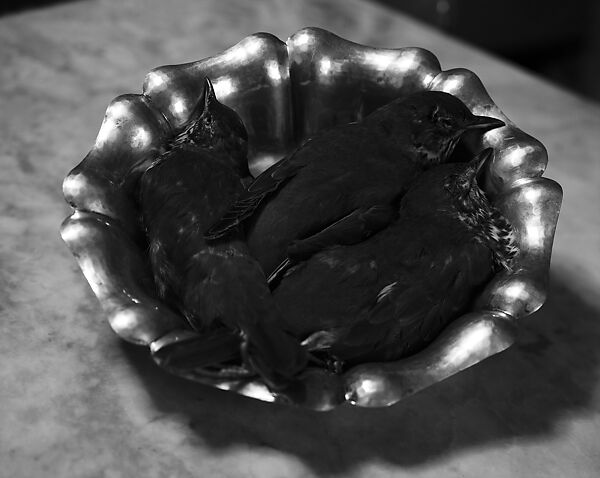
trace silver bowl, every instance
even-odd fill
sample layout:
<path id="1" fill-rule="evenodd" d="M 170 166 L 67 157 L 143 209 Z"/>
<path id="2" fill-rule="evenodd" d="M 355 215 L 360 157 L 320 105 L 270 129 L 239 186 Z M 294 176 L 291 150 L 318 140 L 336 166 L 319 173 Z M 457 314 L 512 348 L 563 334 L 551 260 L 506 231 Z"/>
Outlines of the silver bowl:
<path id="1" fill-rule="evenodd" d="M 343 402 L 370 407 L 387 406 L 509 347 L 514 341 L 519 319 L 535 312 L 545 302 L 553 240 L 562 198 L 560 185 L 542 176 L 547 163 L 547 152 L 541 143 L 516 127 L 492 101 L 478 77 L 468 69 L 441 70 L 438 60 L 431 52 L 418 48 L 380 49 L 356 44 L 318 28 L 306 28 L 292 35 L 285 43 L 269 33 L 258 33 L 247 37 L 221 54 L 195 62 L 157 68 L 146 75 L 142 94 L 119 95 L 109 106 L 93 149 L 69 174 L 63 183 L 64 196 L 75 212 L 62 223 L 61 234 L 99 300 L 113 330 L 126 341 L 149 346 L 154 361 L 174 374 L 261 400 L 290 402 L 320 410 L 328 410 Z M 491 145 L 497 153 L 485 172 L 484 189 L 517 229 L 521 252 L 514 272 L 497 274 L 476 302 L 472 311 L 451 323 L 432 344 L 416 355 L 391 363 L 364 363 L 338 376 L 317 368 L 305 371 L 297 388 L 285 394 L 273 394 L 258 378 L 234 374 L 230 370 L 198 369 L 180 358 L 192 354 L 200 338 L 181 316 L 158 299 L 142 248 L 140 221 L 132 195 L 138 177 L 157 155 L 162 144 L 179 131 L 201 91 L 204 76 L 212 79 L 219 100 L 238 111 L 248 128 L 251 172 L 257 174 L 294 149 L 301 141 L 328 127 L 356 120 L 398 96 L 425 89 L 445 91 L 456 95 L 476 114 L 501 118 L 507 125 L 465 143 L 472 153 Z"/>

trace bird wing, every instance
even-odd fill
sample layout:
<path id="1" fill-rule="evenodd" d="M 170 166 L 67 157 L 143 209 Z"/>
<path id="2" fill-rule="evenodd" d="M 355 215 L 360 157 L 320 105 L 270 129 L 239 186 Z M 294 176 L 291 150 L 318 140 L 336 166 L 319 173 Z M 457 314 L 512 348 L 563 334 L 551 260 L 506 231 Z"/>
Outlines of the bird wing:
<path id="1" fill-rule="evenodd" d="M 390 360 L 416 352 L 434 338 L 448 322 L 464 309 L 470 300 L 476 286 L 484 283 L 491 273 L 490 251 L 482 245 L 473 241 L 469 241 L 437 253 L 423 248 L 414 255 L 411 263 L 406 263 L 392 281 L 381 289 L 372 306 L 357 323 L 347 331 L 341 341 L 344 355 L 359 355 L 370 360 Z"/>
<path id="2" fill-rule="evenodd" d="M 252 215 L 266 196 L 276 191 L 284 182 L 297 174 L 307 163 L 308 154 L 292 154 L 272 166 L 261 174 L 256 179 L 238 198 L 220 220 L 211 226 L 205 233 L 205 238 L 211 240 L 222 238 L 246 219 Z"/>
<path id="3" fill-rule="evenodd" d="M 190 264 L 185 284 L 184 299 L 184 314 L 198 331 L 210 330 L 220 323 L 233 330 L 239 329 L 245 338 L 242 353 L 245 360 L 273 386 L 290 378 L 304 368 L 307 357 L 298 340 L 281 330 L 281 319 L 265 281 L 263 271 L 253 258 L 239 245 L 224 245 L 206 249 L 194 257 Z"/>
<path id="4" fill-rule="evenodd" d="M 287 271 L 300 261 L 306 260 L 318 252 L 332 246 L 341 245 L 350 245 L 358 243 L 366 239 L 390 224 L 396 216 L 396 211 L 391 204 L 384 204 L 357 209 L 315 234 L 304 239 L 292 241 L 287 250 L 288 257 L 279 264 L 268 277 L 269 285 L 274 288 Z"/>
<path id="5" fill-rule="evenodd" d="M 357 209 L 315 234 L 304 239 L 294 241 L 288 248 L 288 255 L 290 259 L 298 261 L 306 259 L 321 250 L 334 245 L 349 245 L 361 242 L 391 223 L 396 216 L 396 212 L 391 204 L 382 204 Z"/>
<path id="6" fill-rule="evenodd" d="M 273 296 L 283 315 L 284 328 L 299 337 L 305 337 L 314 332 L 318 331 L 349 327 L 364 306 L 377 291 L 378 265 L 374 256 L 367 251 L 357 254 L 342 245 L 320 252 L 290 269 L 281 282 L 273 291 Z"/>

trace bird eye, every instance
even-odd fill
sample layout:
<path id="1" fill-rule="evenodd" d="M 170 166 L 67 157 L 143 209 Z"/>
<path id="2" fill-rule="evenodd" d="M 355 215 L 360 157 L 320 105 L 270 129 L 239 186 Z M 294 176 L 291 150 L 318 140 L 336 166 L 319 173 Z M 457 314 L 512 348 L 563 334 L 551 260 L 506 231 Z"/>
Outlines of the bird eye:
<path id="1" fill-rule="evenodd" d="M 448 116 L 444 116 L 440 109 L 437 105 L 436 106 L 431 114 L 431 118 L 434 124 L 438 126 L 443 129 L 450 129 L 452 126 L 452 120 Z"/>
<path id="2" fill-rule="evenodd" d="M 438 117 L 437 120 L 437 124 L 442 128 L 447 130 L 451 129 L 453 124 L 451 119 L 446 117 Z"/>

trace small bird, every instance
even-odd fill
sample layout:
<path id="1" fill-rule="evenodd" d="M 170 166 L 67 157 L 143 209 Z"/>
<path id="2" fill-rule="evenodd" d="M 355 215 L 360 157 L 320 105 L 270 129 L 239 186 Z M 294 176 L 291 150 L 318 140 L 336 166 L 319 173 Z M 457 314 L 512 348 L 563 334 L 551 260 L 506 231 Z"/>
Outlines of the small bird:
<path id="1" fill-rule="evenodd" d="M 261 174 L 238 199 L 221 220 L 210 228 L 206 237 L 213 239 L 223 237 L 247 218 L 247 239 L 252 255 L 256 257 L 271 281 L 276 278 L 294 261 L 302 260 L 329 245 L 357 243 L 382 229 L 394 219 L 398 201 L 412 182 L 427 168 L 446 161 L 462 135 L 467 131 L 476 129 L 482 132 L 505 125 L 502 121 L 494 118 L 473 115 L 461 101 L 448 93 L 425 91 L 395 100 L 377 110 L 359 122 L 337 127 L 311 139 L 294 152 Z"/>
<path id="2" fill-rule="evenodd" d="M 279 329 L 280 317 L 260 265 L 250 256 L 241 230 L 222 240 L 207 243 L 204 238 L 205 230 L 219 218 L 244 189 L 243 180 L 249 177 L 247 161 L 247 132 L 240 118 L 233 110 L 218 102 L 211 84 L 207 78 L 202 96 L 181 133 L 176 136 L 167 149 L 144 173 L 140 182 L 140 206 L 149 244 L 149 255 L 159 296 L 177 306 L 194 329 L 200 332 L 213 333 L 223 327 L 241 332 L 241 352 L 247 363 L 275 389 L 305 367 L 306 353 L 297 340 Z M 220 350 L 218 357 L 231 356 L 232 350 Z M 230 346 L 233 342 L 228 338 L 224 343 Z"/>
<path id="3" fill-rule="evenodd" d="M 419 177 L 400 202 L 397 221 L 363 242 L 350 246 L 334 246 L 319 252 L 288 270 L 273 294 L 285 318 L 284 328 L 302 340 L 309 350 L 324 352 L 331 363 L 349 365 L 366 362 L 395 360 L 419 351 L 436 336 L 446 324 L 463 312 L 479 289 L 501 268 L 510 269 L 518 251 L 512 226 L 490 203 L 477 183 L 477 173 L 493 151 L 487 148 L 469 163 L 450 163 L 436 166 Z"/>

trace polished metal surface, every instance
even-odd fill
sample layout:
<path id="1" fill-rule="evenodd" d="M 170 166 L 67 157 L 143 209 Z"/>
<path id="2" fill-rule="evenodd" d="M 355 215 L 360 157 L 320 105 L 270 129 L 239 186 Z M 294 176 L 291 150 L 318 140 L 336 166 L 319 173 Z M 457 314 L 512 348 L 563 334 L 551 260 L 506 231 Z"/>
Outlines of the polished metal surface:
<path id="1" fill-rule="evenodd" d="M 286 43 L 267 33 L 253 34 L 219 55 L 192 63 L 155 68 L 146 77 L 142 95 L 123 95 L 111 102 L 92 151 L 64 180 L 64 196 L 76 211 L 62 225 L 61 233 L 108 316 L 111 327 L 126 341 L 148 345 L 156 362 L 174 374 L 265 401 L 294 403 L 318 410 L 328 410 L 345 401 L 361 406 L 387 406 L 511 346 L 520 319 L 536 311 L 545 301 L 552 245 L 563 193 L 557 182 L 541 177 L 547 164 L 547 152 L 541 143 L 516 127 L 492 101 L 478 77 L 466 69 L 442 70 L 434 54 L 419 48 L 377 49 L 353 43 L 318 28 L 306 28 L 292 35 Z M 361 364 L 340 377 L 317 369 L 306 370 L 298 387 L 283 394 L 272 394 L 264 384 L 235 370 L 209 371 L 172 363 L 169 358 L 185 347 L 193 348 L 197 335 L 188 328 L 185 320 L 157 299 L 140 240 L 141 233 L 131 192 L 140 174 L 156 156 L 162 143 L 180 129 L 201 91 L 205 75 L 211 79 L 220 100 L 238 111 L 248 128 L 251 170 L 256 174 L 272 164 L 305 139 L 329 127 L 358 119 L 398 96 L 425 89 L 448 91 L 462 99 L 474 113 L 497 117 L 507 122 L 505 127 L 488 132 L 481 141 L 469 140 L 467 145 L 473 152 L 489 145 L 496 149 L 496 156 L 485 172 L 484 189 L 516 227 L 521 251 L 514 273 L 497 275 L 480 296 L 473 311 L 455 321 L 425 350 L 407 359 L 384 364 Z"/>

